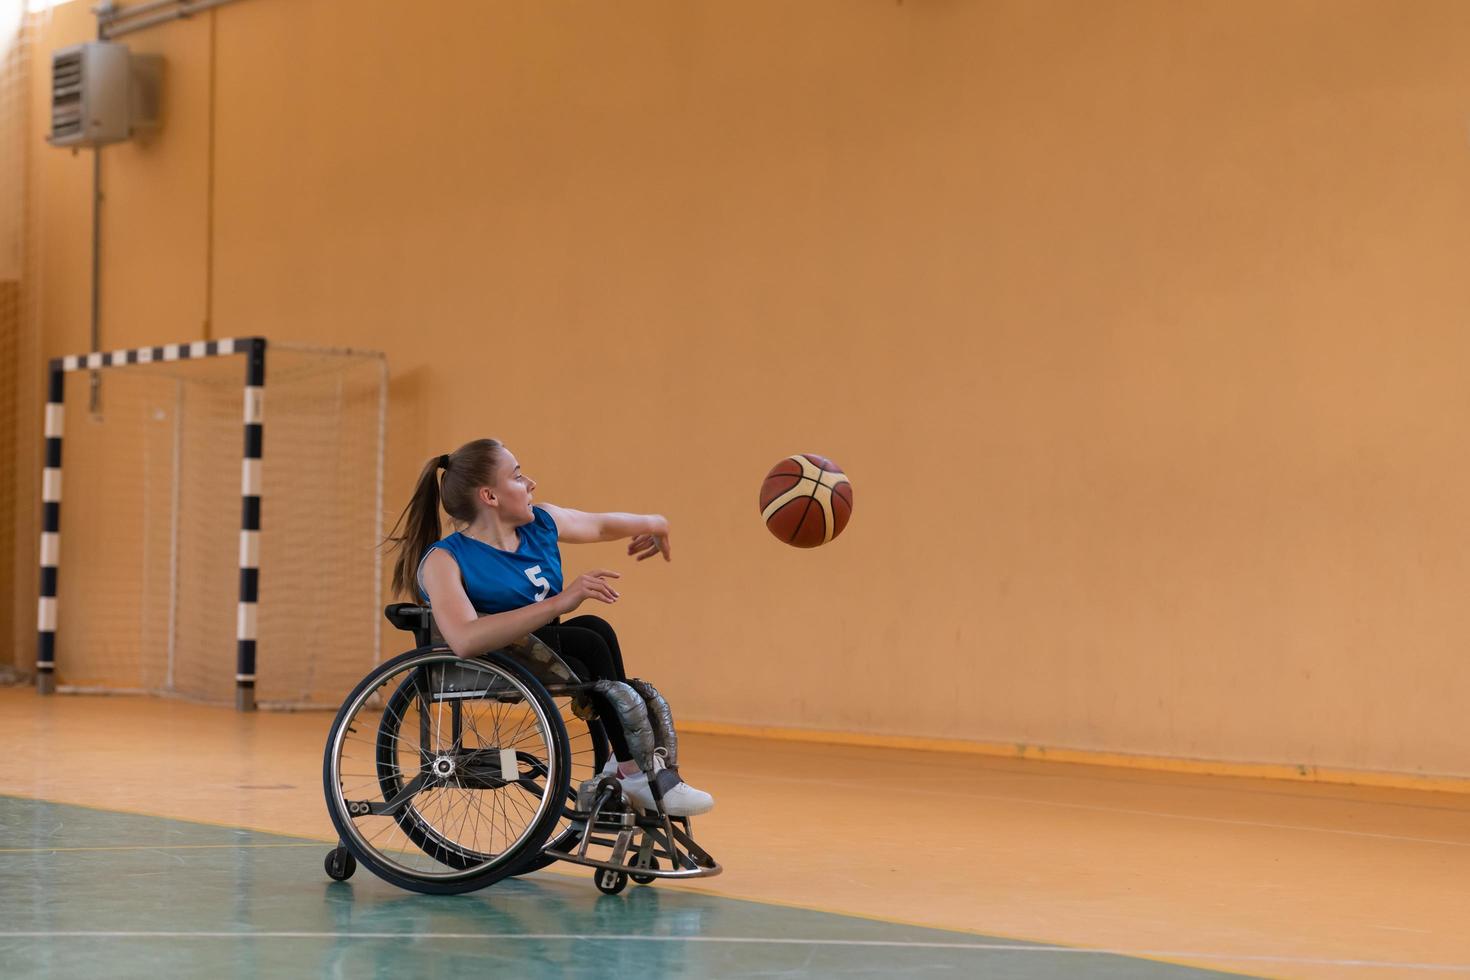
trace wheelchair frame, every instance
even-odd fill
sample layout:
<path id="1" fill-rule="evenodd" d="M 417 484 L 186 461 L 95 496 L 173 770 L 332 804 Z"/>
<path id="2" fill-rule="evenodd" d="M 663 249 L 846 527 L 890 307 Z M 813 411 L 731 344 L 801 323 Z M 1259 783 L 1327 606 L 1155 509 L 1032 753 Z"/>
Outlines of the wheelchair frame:
<path id="1" fill-rule="evenodd" d="M 594 733 L 594 775 L 574 787 L 566 783 L 571 760 L 566 724 L 559 712 L 546 710 L 560 697 L 582 705 L 593 685 L 581 681 L 551 649 L 535 640 L 470 660 L 461 660 L 437 637 L 429 607 L 401 602 L 384 609 L 389 623 L 414 635 L 417 648 L 376 667 L 345 700 L 329 733 L 324 760 L 324 793 L 340 842 L 326 857 L 325 872 L 336 881 L 351 877 L 359 860 L 395 885 L 427 893 L 467 892 L 562 861 L 591 867 L 597 888 L 610 895 L 622 891 L 630 880 L 647 885 L 660 878 L 685 879 L 719 875 L 722 866 L 693 839 L 691 819 L 664 813 L 655 787 L 656 811 L 640 813 L 627 804 L 616 780 L 596 773 L 602 754 Z M 453 841 L 411 807 L 416 794 L 435 786 L 461 792 L 498 792 L 513 784 L 545 794 L 561 782 L 565 798 L 554 817 L 539 807 L 526 830 L 507 852 L 487 855 Z M 338 770 L 344 740 L 357 711 L 406 664 L 418 664 L 390 695 L 376 736 L 380 800 L 347 799 Z M 548 759 L 505 746 L 463 749 L 462 704 L 471 698 L 530 703 L 543 733 Z M 385 767 L 384 754 L 397 739 L 405 712 L 390 710 L 399 698 L 418 697 L 450 705 L 452 748 L 430 758 L 421 735 L 418 770 L 404 783 L 395 762 Z M 354 818 L 389 815 L 418 849 L 449 871 L 416 873 L 392 861 L 355 830 Z M 494 690 L 482 678 L 487 674 L 499 674 Z M 386 727 L 395 715 L 399 729 L 389 732 Z M 426 714 L 420 711 L 420 726 L 427 726 Z M 427 668 L 428 688 L 419 675 Z"/>

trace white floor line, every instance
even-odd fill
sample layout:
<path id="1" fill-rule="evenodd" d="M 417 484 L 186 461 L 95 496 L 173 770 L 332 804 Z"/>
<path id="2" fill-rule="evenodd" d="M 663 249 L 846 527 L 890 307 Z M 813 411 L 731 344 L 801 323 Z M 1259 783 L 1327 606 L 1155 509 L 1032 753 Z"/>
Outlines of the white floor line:
<path id="1" fill-rule="evenodd" d="M 904 794 L 1011 803 L 1153 817 L 1163 819 L 1182 820 L 1309 833 L 1318 833 L 1443 846 L 1470 848 L 1470 840 L 1461 841 L 1310 826 L 1275 823 L 1092 804 L 1073 803 L 998 794 L 982 794 L 962 791 L 904 788 Z M 871 787 L 863 783 L 761 774 L 739 773 L 722 770 L 710 770 L 719 775 L 732 777 L 795 783 L 805 786 L 822 785 L 870 793 Z"/>
<path id="2" fill-rule="evenodd" d="M 175 931 L 0 931 L 0 939 L 317 939 L 515 941 L 574 942 L 683 943 L 822 946 L 869 948 L 924 949 L 1029 954 L 1101 955 L 1142 958 L 1309 965 L 1381 969 L 1396 969 L 1470 973 L 1470 963 L 1456 964 L 1229 953 L 1200 951 L 1061 946 L 1040 944 L 747 937 L 540 933 L 446 932 Z"/>
<path id="3" fill-rule="evenodd" d="M 102 846 L 5 848 L 0 848 L 0 854 L 111 851 L 152 851 L 186 849 L 235 849 L 321 847 L 324 842 L 303 842 L 299 843 L 238 843 L 188 844 L 126 845 Z"/>

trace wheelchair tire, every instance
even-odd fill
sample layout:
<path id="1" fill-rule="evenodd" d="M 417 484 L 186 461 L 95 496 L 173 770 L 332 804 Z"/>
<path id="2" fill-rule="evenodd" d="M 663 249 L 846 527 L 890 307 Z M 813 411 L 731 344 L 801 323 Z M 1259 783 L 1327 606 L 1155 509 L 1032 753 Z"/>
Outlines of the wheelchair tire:
<path id="1" fill-rule="evenodd" d="M 463 893 L 481 888 L 520 871 L 527 860 L 536 859 L 564 813 L 568 796 L 568 734 L 557 707 L 543 686 L 519 664 L 497 652 L 462 661 L 441 644 L 412 650 L 380 665 L 353 689 L 337 714 L 328 737 L 323 766 L 324 791 L 330 816 L 349 854 L 386 881 L 406 889 L 431 894 Z M 434 664 L 441 670 L 471 676 L 470 688 L 434 690 Z M 417 710 L 421 736 L 416 746 L 406 746 L 405 729 L 411 701 Z M 395 756 L 385 766 L 384 740 L 413 759 L 405 769 Z M 482 806 L 483 795 L 513 792 L 525 795 L 493 796 L 489 810 Z M 476 712 L 488 715 L 483 736 L 476 725 Z M 515 779 L 504 779 L 503 765 L 516 765 Z M 346 793 L 365 793 L 382 799 L 349 799 Z M 453 734 L 444 730 L 445 714 L 453 718 Z M 516 714 L 502 726 L 498 710 Z M 461 728 L 461 717 L 468 711 L 470 730 Z M 459 818 L 454 806 L 475 808 Z M 465 746 L 471 735 L 480 748 Z"/>
<path id="2" fill-rule="evenodd" d="M 338 847 L 330 851 L 324 860 L 324 868 L 327 875 L 335 881 L 344 881 L 348 879 L 354 874 L 357 867 L 357 862 L 350 852 L 344 847 Z"/>
<path id="3" fill-rule="evenodd" d="M 597 889 L 605 894 L 615 895 L 623 891 L 627 886 L 629 878 L 628 874 L 624 872 L 600 868 L 595 871 L 594 878 Z"/>
<path id="4" fill-rule="evenodd" d="M 657 876 L 647 874 L 631 873 L 630 877 L 633 882 L 642 885 L 650 885 L 657 880 Z M 648 867 L 653 870 L 659 869 L 660 865 L 657 857 L 650 857 L 650 862 Z"/>

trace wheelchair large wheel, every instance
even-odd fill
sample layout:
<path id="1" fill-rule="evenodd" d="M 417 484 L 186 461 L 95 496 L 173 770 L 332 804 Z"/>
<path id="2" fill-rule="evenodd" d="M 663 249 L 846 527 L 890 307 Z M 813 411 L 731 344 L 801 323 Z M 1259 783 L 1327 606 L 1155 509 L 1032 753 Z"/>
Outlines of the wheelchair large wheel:
<path id="1" fill-rule="evenodd" d="M 567 802 L 550 838 L 549 847 L 563 848 L 579 834 L 572 828 L 571 819 L 578 785 L 599 773 L 609 754 L 609 745 L 600 721 L 583 719 L 575 712 L 571 695 L 559 694 L 550 698 L 567 733 L 569 751 L 566 755 L 569 784 Z M 384 799 L 392 799 L 405 786 L 404 774 L 397 761 L 397 747 L 402 741 L 400 730 L 415 696 L 415 675 L 403 679 L 391 696 L 382 714 L 377 745 L 378 778 Z M 456 841 L 440 833 L 411 808 L 405 808 L 395 815 L 404 834 L 419 847 L 450 867 L 465 869 L 486 861 L 493 856 L 467 850 Z M 542 869 L 556 860 L 541 854 L 531 854 L 514 873 L 523 874 Z"/>
<path id="2" fill-rule="evenodd" d="M 500 654 L 462 660 L 443 646 L 413 650 L 380 666 L 353 690 L 335 718 L 327 743 L 323 773 L 329 813 L 348 851 L 377 875 L 401 887 L 426 893 L 456 893 L 478 889 L 519 871 L 528 860 L 536 858 L 566 811 L 570 751 L 560 711 L 542 686 L 524 668 Z"/>

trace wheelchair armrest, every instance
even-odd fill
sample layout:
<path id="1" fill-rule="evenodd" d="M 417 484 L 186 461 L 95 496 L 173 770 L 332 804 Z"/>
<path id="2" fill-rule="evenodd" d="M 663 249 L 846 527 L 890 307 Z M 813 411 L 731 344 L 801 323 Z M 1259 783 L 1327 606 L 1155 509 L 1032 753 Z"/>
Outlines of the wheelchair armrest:
<path id="1" fill-rule="evenodd" d="M 432 626 L 432 615 L 429 607 L 413 603 L 393 603 L 384 608 L 385 618 L 397 629 L 417 633 L 430 630 Z"/>

